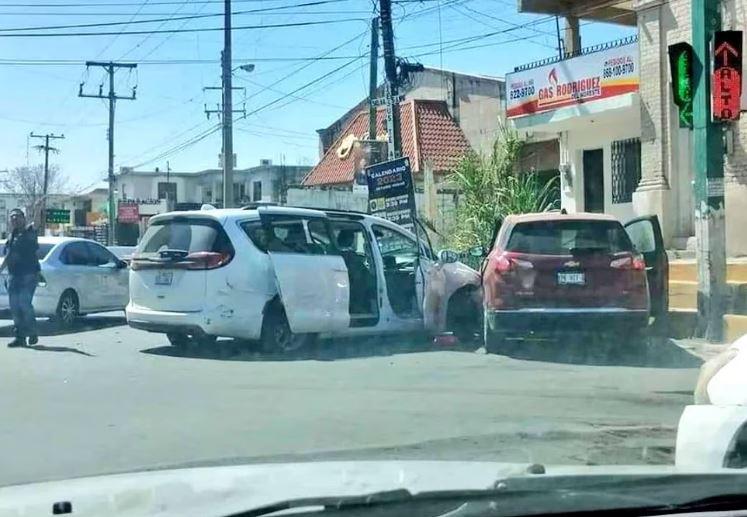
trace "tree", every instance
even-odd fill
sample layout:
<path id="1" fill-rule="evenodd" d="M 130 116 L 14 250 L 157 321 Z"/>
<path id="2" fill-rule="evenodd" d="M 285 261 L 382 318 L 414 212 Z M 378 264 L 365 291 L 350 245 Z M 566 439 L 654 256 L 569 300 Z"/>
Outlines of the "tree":
<path id="1" fill-rule="evenodd" d="M 4 175 L 0 177 L 0 184 L 5 191 L 19 196 L 21 205 L 25 207 L 27 214 L 27 219 L 39 224 L 41 216 L 41 211 L 43 203 L 44 169 L 42 165 L 16 167 L 10 170 Z M 56 165 L 49 165 L 47 195 L 63 193 L 67 184 L 67 179 Z"/>
<path id="2" fill-rule="evenodd" d="M 489 156 L 471 153 L 462 160 L 448 178 L 460 191 L 460 200 L 457 212 L 455 229 L 451 234 L 451 246 L 463 250 L 476 246 L 488 248 L 496 226 L 509 214 L 540 212 L 556 208 L 553 192 L 557 181 L 556 177 L 542 184 L 536 173 L 518 171 L 517 168 L 523 145 L 515 132 L 503 126 Z"/>

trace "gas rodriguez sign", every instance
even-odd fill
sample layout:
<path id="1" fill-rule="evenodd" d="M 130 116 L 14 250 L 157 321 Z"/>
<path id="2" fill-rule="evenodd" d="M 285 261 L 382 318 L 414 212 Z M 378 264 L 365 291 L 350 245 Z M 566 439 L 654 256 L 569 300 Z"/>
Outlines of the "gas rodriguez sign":
<path id="1" fill-rule="evenodd" d="M 623 94 L 637 91 L 639 83 L 638 72 L 638 43 L 633 43 L 527 70 L 508 74 L 506 80 L 508 87 L 507 114 L 509 118 L 550 111 L 562 107 L 580 104 L 589 101 L 608 98 Z"/>

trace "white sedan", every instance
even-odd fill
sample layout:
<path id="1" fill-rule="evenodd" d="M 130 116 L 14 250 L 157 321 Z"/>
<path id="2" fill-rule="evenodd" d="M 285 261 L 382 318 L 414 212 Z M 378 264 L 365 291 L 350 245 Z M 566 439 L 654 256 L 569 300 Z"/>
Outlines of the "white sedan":
<path id="1" fill-rule="evenodd" d="M 683 412 L 678 425 L 675 460 L 676 466 L 690 469 L 735 468 L 747 468 L 747 334 L 738 339 L 718 356 L 705 363 L 701 369 L 694 396 L 695 404 L 687 406 Z"/>
<path id="2" fill-rule="evenodd" d="M 61 237 L 40 237 L 38 255 L 43 279 L 39 283 L 34 296 L 33 303 L 37 316 L 54 318 L 63 326 L 71 326 L 79 316 L 90 313 L 118 310 L 124 310 L 129 298 L 127 264 L 106 248 L 94 241 L 85 239 Z M 0 284 L 0 309 L 9 309 L 6 285 L 7 275 Z M 0 253 L 4 253 L 4 243 L 0 243 Z"/>

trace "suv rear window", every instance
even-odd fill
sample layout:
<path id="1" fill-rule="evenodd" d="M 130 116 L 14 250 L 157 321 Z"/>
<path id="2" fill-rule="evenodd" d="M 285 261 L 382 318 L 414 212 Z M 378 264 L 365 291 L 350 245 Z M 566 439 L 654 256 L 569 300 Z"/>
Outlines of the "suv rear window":
<path id="1" fill-rule="evenodd" d="M 144 235 L 138 249 L 138 255 L 153 255 L 167 249 L 186 251 L 190 253 L 201 252 L 214 252 L 223 253 L 233 250 L 229 239 L 218 222 L 210 219 L 182 218 L 174 219 L 162 219 L 151 223 Z"/>
<path id="2" fill-rule="evenodd" d="M 615 221 L 577 221 L 540 221 L 517 224 L 513 229 L 506 247 L 506 251 L 534 254 L 559 255 L 566 255 L 581 251 L 612 253 L 629 251 L 633 249 L 630 239 L 621 224 Z"/>

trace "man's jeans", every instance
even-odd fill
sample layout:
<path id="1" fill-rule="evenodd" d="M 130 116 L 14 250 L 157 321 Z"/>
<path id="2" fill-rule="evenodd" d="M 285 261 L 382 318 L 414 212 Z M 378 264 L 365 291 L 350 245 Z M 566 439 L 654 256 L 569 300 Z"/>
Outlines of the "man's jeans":
<path id="1" fill-rule="evenodd" d="M 8 291 L 10 308 L 15 327 L 16 337 L 23 338 L 37 335 L 35 314 L 32 302 L 34 294 L 38 281 L 38 273 L 30 273 L 32 274 L 10 275 L 8 282 Z"/>

